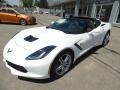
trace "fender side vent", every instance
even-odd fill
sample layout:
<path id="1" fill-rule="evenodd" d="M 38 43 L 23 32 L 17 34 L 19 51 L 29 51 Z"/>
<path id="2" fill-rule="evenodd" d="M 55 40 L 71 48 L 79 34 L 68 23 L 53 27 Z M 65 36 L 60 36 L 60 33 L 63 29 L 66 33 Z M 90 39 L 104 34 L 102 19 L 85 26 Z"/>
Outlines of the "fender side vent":
<path id="1" fill-rule="evenodd" d="M 79 45 L 77 43 L 73 44 L 80 50 L 83 50 L 83 48 Z"/>
<path id="2" fill-rule="evenodd" d="M 39 38 L 34 37 L 31 35 L 28 36 L 24 38 L 25 41 L 32 42 L 38 39 Z"/>

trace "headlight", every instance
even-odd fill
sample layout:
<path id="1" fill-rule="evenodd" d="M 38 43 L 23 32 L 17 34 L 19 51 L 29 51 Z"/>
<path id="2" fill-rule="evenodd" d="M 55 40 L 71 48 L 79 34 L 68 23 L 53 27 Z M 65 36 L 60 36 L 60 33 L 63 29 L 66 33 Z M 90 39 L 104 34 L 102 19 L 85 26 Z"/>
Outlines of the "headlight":
<path id="1" fill-rule="evenodd" d="M 35 52 L 27 57 L 26 60 L 35 60 L 43 58 L 49 54 L 56 46 L 48 46 L 46 47 L 41 49 Z"/>

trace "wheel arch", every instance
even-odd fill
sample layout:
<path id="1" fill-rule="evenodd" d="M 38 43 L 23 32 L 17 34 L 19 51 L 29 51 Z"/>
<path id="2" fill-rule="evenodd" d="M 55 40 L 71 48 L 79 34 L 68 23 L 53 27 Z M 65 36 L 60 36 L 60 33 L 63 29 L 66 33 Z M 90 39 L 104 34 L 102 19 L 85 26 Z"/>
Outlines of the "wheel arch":
<path id="1" fill-rule="evenodd" d="M 104 47 L 103 42 L 104 44 L 104 40 L 107 34 L 109 33 L 109 36 L 111 34 L 111 30 L 109 30 L 111 29 L 107 30 L 103 38 L 102 43 L 100 46 Z"/>
<path id="2" fill-rule="evenodd" d="M 69 48 L 64 48 L 66 49 L 63 49 L 60 51 L 59 52 L 55 57 L 53 61 L 54 61 L 57 56 L 61 53 L 65 51 L 69 51 L 73 56 L 73 61 L 74 59 L 75 54 L 73 49 Z"/>
<path id="3" fill-rule="evenodd" d="M 109 33 L 111 34 L 111 30 L 109 29 L 106 33 L 106 34 Z"/>
<path id="4" fill-rule="evenodd" d="M 23 20 L 27 20 L 24 18 L 20 18 L 19 21 L 23 19 Z"/>
<path id="5" fill-rule="evenodd" d="M 19 24 L 21 20 L 25 20 L 27 24 L 28 24 L 27 20 L 24 18 L 20 18 L 19 20 Z"/>
<path id="6" fill-rule="evenodd" d="M 104 39 L 107 33 L 111 34 L 111 30 L 110 29 L 106 31 L 104 37 Z"/>
<path id="7" fill-rule="evenodd" d="M 52 65 L 55 60 L 59 54 L 65 51 L 69 51 L 72 55 L 73 61 L 74 61 L 75 54 L 73 49 L 69 48 L 65 48 L 63 49 L 57 53 L 55 57 L 51 63 L 49 67 L 49 69 L 48 73 L 51 77 L 51 71 Z"/>

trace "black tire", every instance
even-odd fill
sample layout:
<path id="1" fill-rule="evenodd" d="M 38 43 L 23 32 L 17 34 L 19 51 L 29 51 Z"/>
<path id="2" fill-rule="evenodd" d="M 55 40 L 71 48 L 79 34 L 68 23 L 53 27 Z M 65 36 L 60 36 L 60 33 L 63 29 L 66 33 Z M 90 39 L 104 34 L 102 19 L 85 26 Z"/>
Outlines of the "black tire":
<path id="1" fill-rule="evenodd" d="M 26 26 L 24 25 L 27 25 L 27 21 L 24 19 L 20 19 L 20 23 L 19 21 L 20 25 Z"/>
<path id="2" fill-rule="evenodd" d="M 57 56 L 52 64 L 50 72 L 50 78 L 59 78 L 66 74 L 71 68 L 73 63 L 73 54 L 71 52 L 67 51 L 64 51 L 62 52 Z M 67 59 L 68 59 L 68 60 L 67 61 Z M 64 70 L 63 71 L 63 69 L 64 69 Z"/>
<path id="3" fill-rule="evenodd" d="M 102 44 L 102 47 L 104 47 L 109 43 L 110 35 L 110 31 L 108 31 L 105 36 Z"/>

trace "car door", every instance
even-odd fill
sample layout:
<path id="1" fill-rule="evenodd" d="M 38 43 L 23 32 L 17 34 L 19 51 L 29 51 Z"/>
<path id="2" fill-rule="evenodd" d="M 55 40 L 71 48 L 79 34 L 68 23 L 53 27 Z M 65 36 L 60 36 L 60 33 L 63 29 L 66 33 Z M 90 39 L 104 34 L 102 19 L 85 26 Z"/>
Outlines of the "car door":
<path id="1" fill-rule="evenodd" d="M 0 21 L 1 23 L 2 13 L 2 9 L 0 9 Z"/>
<path id="2" fill-rule="evenodd" d="M 11 9 L 7 9 L 7 13 L 6 17 L 7 15 L 7 20 L 8 22 L 17 23 L 18 22 L 18 18 L 16 12 L 15 11 Z"/>
<path id="3" fill-rule="evenodd" d="M 89 36 L 90 34 L 93 38 L 92 43 L 93 41 L 94 46 L 99 45 L 99 44 L 101 40 L 102 35 L 103 37 L 102 33 L 103 35 L 103 28 L 99 26 L 100 27 L 98 27 L 94 29 L 90 32 L 89 31 Z"/>
<path id="4" fill-rule="evenodd" d="M 93 46 L 92 39 L 93 41 L 93 35 L 92 37 L 89 33 L 85 32 L 87 33 L 82 34 L 79 36 L 80 38 L 78 42 L 76 42 L 75 46 L 79 48 L 80 49 L 80 53 L 79 56 L 92 48 Z"/>
<path id="5" fill-rule="evenodd" d="M 6 22 L 7 20 L 7 15 L 6 17 L 7 12 L 6 14 L 6 9 L 1 9 L 0 16 L 0 18 L 2 22 Z"/>
<path id="6" fill-rule="evenodd" d="M 77 35 L 77 38 L 80 38 L 76 40 L 78 40 L 75 44 L 76 48 L 77 46 L 79 50 L 80 48 L 80 55 L 87 51 L 93 47 L 93 45 L 92 41 L 94 37 L 90 34 L 88 33 L 93 29 L 90 28 L 89 30 L 89 26 L 86 24 L 88 24 L 88 20 L 76 20 L 74 23 L 73 20 L 70 26 L 70 27 L 72 30 L 71 31 L 75 30 L 73 31 L 81 34 Z"/>
<path id="7" fill-rule="evenodd" d="M 92 28 L 94 29 L 92 30 L 89 32 L 88 31 L 89 35 L 91 35 L 93 37 L 92 44 L 93 42 L 94 46 L 101 44 L 101 39 L 103 35 L 102 36 L 104 28 L 102 26 L 101 28 L 100 21 L 98 20 L 96 20 L 95 24 L 96 22 L 96 26 Z"/>

